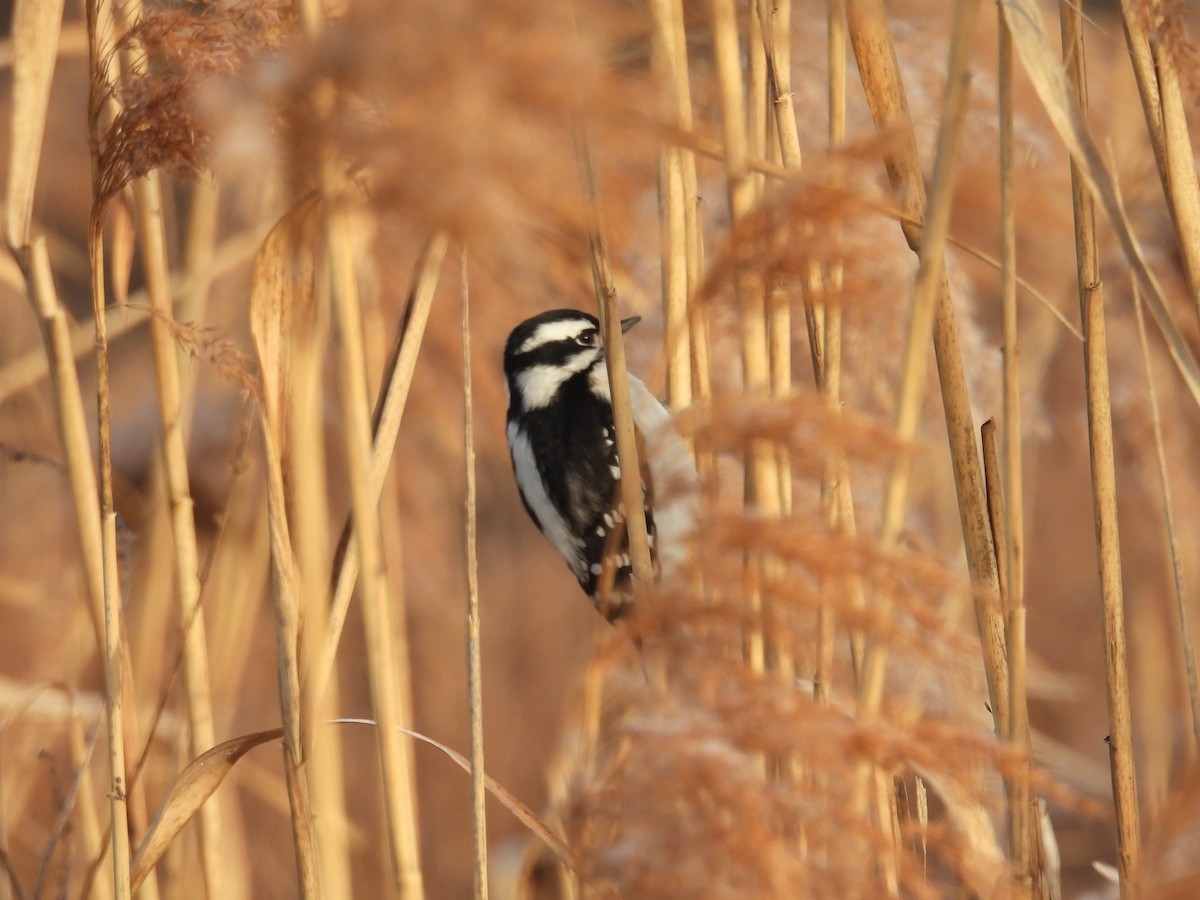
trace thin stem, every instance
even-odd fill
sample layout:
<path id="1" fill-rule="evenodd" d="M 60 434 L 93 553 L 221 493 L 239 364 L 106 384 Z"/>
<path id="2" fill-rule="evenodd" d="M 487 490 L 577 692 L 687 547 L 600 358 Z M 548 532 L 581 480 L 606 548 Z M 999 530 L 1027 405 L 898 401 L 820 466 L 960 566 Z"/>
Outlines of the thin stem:
<path id="1" fill-rule="evenodd" d="M 846 135 L 846 51 L 848 38 L 845 0 L 827 0 L 828 78 L 828 142 L 831 152 L 844 142 Z M 839 300 L 827 306 L 824 317 L 824 336 L 822 344 L 825 359 L 821 388 L 829 408 L 836 410 L 841 406 L 842 348 L 842 314 L 840 299 L 844 283 L 844 265 L 838 257 L 831 264 L 828 275 L 828 292 Z M 833 529 L 848 535 L 857 533 L 849 468 L 843 455 L 839 454 L 832 461 L 823 486 L 829 498 L 829 522 Z M 856 692 L 860 687 L 866 639 L 860 630 L 855 629 L 850 636 L 851 659 Z M 855 576 L 847 579 L 846 587 L 852 608 L 861 609 L 866 605 L 862 579 Z M 818 668 L 832 669 L 832 647 L 819 649 Z M 820 635 L 831 636 L 832 622 L 821 622 Z M 842 232 L 841 223 L 835 223 L 835 239 L 840 245 Z M 840 165 L 834 171 L 834 178 L 839 183 L 844 179 Z M 823 616 L 832 619 L 832 611 L 824 611 Z"/>
<path id="2" fill-rule="evenodd" d="M 101 109 L 107 98 L 111 78 L 105 66 L 105 52 L 101 45 L 101 34 L 111 34 L 111 6 L 103 0 L 88 0 L 86 8 L 89 39 L 90 80 L 89 85 L 89 138 L 91 153 L 93 185 L 93 208 L 89 231 L 89 255 L 97 366 L 97 387 L 99 462 L 99 496 L 100 500 L 105 676 L 108 739 L 111 859 L 114 899 L 129 900 L 131 894 L 128 808 L 126 790 L 124 693 L 125 687 L 122 654 L 121 602 L 116 544 L 116 520 L 112 483 L 110 393 L 102 231 L 103 210 L 96 207 L 98 174 L 99 137 L 95 130 L 100 126 Z"/>
<path id="3" fill-rule="evenodd" d="M 184 680 L 188 709 L 191 758 L 196 758 L 215 745 L 204 616 L 199 606 L 200 588 L 193 501 L 190 494 L 178 352 L 170 327 L 173 320 L 160 181 L 154 172 L 133 184 L 152 316 L 150 326 L 158 397 L 165 480 L 168 494 L 175 561 L 175 584 L 178 597 L 180 621 L 189 625 L 184 632 Z M 200 811 L 201 838 L 200 847 L 201 866 L 207 895 L 214 899 L 222 896 L 219 849 L 221 829 L 218 802 L 208 802 Z"/>
<path id="4" fill-rule="evenodd" d="M 384 384 L 379 394 L 374 415 L 370 481 L 371 495 L 377 504 L 382 494 L 386 474 L 393 453 L 442 265 L 448 245 L 447 235 L 439 232 L 429 238 L 419 258 L 403 318 L 392 355 L 385 368 Z M 350 520 L 343 531 L 335 564 L 333 594 L 324 641 L 317 659 L 306 676 L 305 691 L 309 708 L 320 701 L 332 670 L 349 606 L 359 572 L 357 540 Z"/>
<path id="5" fill-rule="evenodd" d="M 756 197 L 755 179 L 746 162 L 750 159 L 736 7 L 733 0 L 711 0 L 713 51 L 720 97 L 727 191 L 732 230 L 735 235 L 739 225 L 752 210 Z M 743 266 L 739 266 L 733 275 L 734 304 L 740 313 L 743 381 L 746 392 L 765 395 L 770 391 L 770 373 L 765 285 Z M 745 501 L 748 507 L 768 517 L 777 517 L 780 508 L 776 450 L 768 441 L 756 440 L 746 449 L 743 488 Z M 765 645 L 762 627 L 762 567 L 759 560 L 747 559 L 747 592 L 750 614 L 754 623 L 746 636 L 745 647 L 747 663 L 753 672 L 762 672 L 765 667 Z"/>
<path id="6" fill-rule="evenodd" d="M 611 394 L 618 455 L 620 462 L 620 498 L 627 512 L 625 520 L 635 585 L 650 585 L 654 578 L 645 516 L 636 513 L 645 508 L 636 435 L 634 428 L 617 294 L 601 218 L 598 177 L 589 139 L 581 129 L 577 132 L 576 147 L 585 194 L 590 212 L 589 235 L 593 281 L 599 306 L 602 336 Z"/>
<path id="7" fill-rule="evenodd" d="M 349 214 L 335 207 L 326 210 L 325 238 L 329 249 L 330 281 L 340 357 L 338 371 L 353 519 L 361 565 L 360 594 L 366 638 L 367 660 L 372 706 L 380 725 L 377 735 L 386 816 L 391 890 L 405 899 L 425 896 L 419 857 L 412 752 L 397 730 L 411 723 L 411 709 L 398 679 L 408 684 L 407 659 L 403 671 L 393 635 L 376 495 L 372 488 L 371 430 L 361 321 L 349 224 L 342 220 Z M 337 204 L 337 198 L 332 195 L 326 202 Z"/>
<path id="8" fill-rule="evenodd" d="M 689 256 L 683 156 L 686 151 L 672 144 L 662 150 L 659 166 L 659 201 L 661 225 L 663 299 L 667 369 L 667 391 L 669 404 L 676 409 L 689 405 L 692 397 L 691 353 L 687 311 L 689 288 Z M 666 118 L 675 120 L 682 127 L 679 98 L 687 90 L 681 79 L 676 52 L 675 25 L 672 0 L 654 0 L 650 5 L 654 25 L 652 51 L 652 63 L 665 92 Z"/>
<path id="9" fill-rule="evenodd" d="M 464 459 L 466 483 L 465 506 L 465 535 L 467 586 L 467 648 L 472 804 L 472 831 L 474 858 L 474 884 L 476 900 L 487 900 L 486 776 L 484 766 L 484 743 L 481 644 L 477 548 L 477 515 L 469 301 L 468 258 L 464 248 L 461 259 L 463 377 L 464 381 Z"/>
<path id="10" fill-rule="evenodd" d="M 998 10 L 999 150 L 1000 222 L 1001 237 L 1000 276 L 1003 323 L 1002 454 L 1006 541 L 996 543 L 999 569 L 1006 588 L 1006 646 L 1009 674 L 1009 726 L 1006 737 L 1014 746 L 1031 747 L 1026 690 L 1026 634 L 1024 588 L 1024 534 L 1021 420 L 1020 353 L 1018 325 L 1016 239 L 1013 140 L 1013 60 L 1012 37 L 1002 11 Z M 1031 770 L 1027 766 L 1022 775 L 1009 781 L 1009 841 L 1018 887 L 1025 892 L 1039 892 L 1037 811 L 1030 787 Z"/>
<path id="11" fill-rule="evenodd" d="M 1180 254 L 1193 301 L 1200 316 L 1200 182 L 1197 177 L 1178 72 L 1171 52 L 1161 46 L 1154 35 L 1148 35 L 1139 25 L 1138 11 L 1131 0 L 1121 0 L 1120 9 L 1131 61 L 1161 182 L 1176 229 Z"/>
<path id="12" fill-rule="evenodd" d="M 1147 383 L 1155 445 L 1156 460 L 1163 503 L 1163 512 L 1168 544 L 1177 621 L 1185 668 L 1185 675 L 1192 726 L 1189 742 L 1190 755 L 1194 756 L 1200 740 L 1200 681 L 1198 677 L 1190 615 L 1183 582 L 1183 569 L 1173 509 L 1172 494 L 1168 477 L 1160 410 L 1146 332 L 1140 293 L 1135 282 L 1132 286 L 1137 325 Z"/>
<path id="13" fill-rule="evenodd" d="M 928 338 L 933 333 L 968 566 L 982 597 L 997 592 L 998 582 L 980 463 L 958 338 L 944 270 L 944 251 L 967 93 L 969 55 L 979 0 L 962 0 L 957 4 L 932 189 L 922 229 L 903 224 L 908 243 L 919 250 L 920 261 L 916 280 L 895 429 L 903 441 L 913 440 L 924 391 Z M 919 218 L 924 207 L 924 184 L 916 152 L 915 138 L 882 0 L 848 0 L 847 9 L 851 37 L 877 128 L 895 132 L 897 139 L 884 160 L 904 215 Z M 998 733 L 1007 719 L 1007 673 L 1003 668 L 1003 632 L 997 633 L 982 604 L 976 604 L 981 641 L 993 649 L 985 654 L 990 699 Z M 881 539 L 885 548 L 894 546 L 902 533 L 909 486 L 910 461 L 904 457 L 893 467 L 886 490 Z M 860 713 L 868 717 L 877 714 L 882 697 L 887 651 L 887 643 L 877 642 L 868 649 L 860 698 Z M 890 618 L 892 601 L 884 597 L 882 616 Z M 866 784 L 860 778 L 857 798 L 866 802 Z"/>
<path id="14" fill-rule="evenodd" d="M 1115 468 L 1103 298 L 1096 241 L 1094 200 L 1073 157 L 1071 167 L 1080 308 L 1085 338 L 1084 355 L 1091 474 L 1105 643 L 1106 679 L 1110 731 L 1109 738 L 1113 793 L 1117 820 L 1118 862 L 1122 898 L 1133 896 L 1140 858 L 1140 826 L 1133 750 L 1116 491 Z M 1082 16 L 1075 3 L 1060 3 L 1063 50 L 1075 98 L 1086 116 L 1087 98 Z"/>

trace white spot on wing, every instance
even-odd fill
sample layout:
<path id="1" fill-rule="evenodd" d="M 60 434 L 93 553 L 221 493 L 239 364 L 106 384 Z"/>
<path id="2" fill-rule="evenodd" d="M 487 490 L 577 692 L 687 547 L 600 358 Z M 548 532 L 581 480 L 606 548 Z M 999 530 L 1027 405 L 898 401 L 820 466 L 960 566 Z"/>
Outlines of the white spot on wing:
<path id="1" fill-rule="evenodd" d="M 532 511 L 542 532 L 568 564 L 577 577 L 581 577 L 583 564 L 579 552 L 579 545 L 564 519 L 552 503 L 544 487 L 529 440 L 515 423 L 510 423 L 507 430 L 508 441 L 512 455 L 517 483 L 522 496 Z"/>

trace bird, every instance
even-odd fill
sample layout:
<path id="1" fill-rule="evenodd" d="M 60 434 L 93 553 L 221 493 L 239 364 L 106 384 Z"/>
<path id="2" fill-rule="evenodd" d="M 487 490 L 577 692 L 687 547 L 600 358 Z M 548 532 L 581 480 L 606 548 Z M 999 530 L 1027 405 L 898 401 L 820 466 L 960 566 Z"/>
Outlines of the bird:
<path id="1" fill-rule="evenodd" d="M 594 607 L 613 624 L 632 609 L 632 572 L 624 506 L 620 500 L 620 464 L 605 357 L 597 317 L 575 309 L 556 309 L 528 318 L 513 329 L 506 341 L 503 366 L 509 402 L 506 433 L 518 492 L 531 519 L 567 564 Z M 674 427 L 670 412 L 637 377 L 628 375 L 632 413 L 639 451 L 647 530 L 656 573 L 665 574 L 676 569 L 686 557 L 686 536 L 694 524 L 697 474 L 689 451 Z M 620 320 L 623 333 L 640 322 L 639 315 Z"/>

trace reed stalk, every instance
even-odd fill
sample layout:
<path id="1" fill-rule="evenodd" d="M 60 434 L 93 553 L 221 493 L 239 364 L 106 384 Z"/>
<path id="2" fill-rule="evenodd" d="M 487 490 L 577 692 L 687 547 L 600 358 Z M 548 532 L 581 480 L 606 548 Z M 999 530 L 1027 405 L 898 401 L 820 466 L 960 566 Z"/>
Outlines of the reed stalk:
<path id="1" fill-rule="evenodd" d="M 763 98 L 776 140 L 771 150 L 776 149 L 786 168 L 798 172 L 801 165 L 799 139 L 792 99 L 790 73 L 791 1 L 784 0 L 768 10 L 765 2 L 755 0 L 751 32 L 752 43 L 756 34 L 762 46 L 762 58 L 765 64 Z M 781 284 L 764 285 L 766 293 L 764 313 L 766 319 L 769 392 L 775 397 L 784 398 L 792 391 L 792 330 L 791 299 L 788 292 Z M 774 491 L 780 515 L 788 515 L 792 507 L 792 468 L 788 449 L 780 445 L 775 448 L 774 466 L 776 481 Z M 784 641 L 772 641 L 770 648 L 779 677 L 788 683 L 794 682 L 795 668 L 793 648 Z M 778 560 L 764 559 L 764 574 L 772 581 L 786 579 L 786 574 Z M 824 334 L 813 332 L 812 316 L 808 318 L 814 360 L 822 359 Z M 818 659 L 822 658 L 821 635 L 830 631 L 822 621 L 818 626 Z M 805 300 L 806 310 L 812 310 L 816 304 L 811 298 Z M 758 88 L 752 80 L 751 93 Z M 823 320 L 824 305 L 820 309 Z"/>
<path id="2" fill-rule="evenodd" d="M 112 896 L 126 898 L 130 897 L 129 874 L 130 853 L 125 758 L 125 670 L 123 665 L 119 589 L 115 564 L 107 564 L 116 558 L 115 537 L 115 515 L 108 513 L 102 521 L 96 514 L 95 503 L 98 493 L 87 431 L 83 416 L 83 405 L 67 331 L 66 317 L 55 290 L 44 240 L 36 237 L 28 250 L 30 296 L 42 322 L 58 417 L 76 508 L 76 524 L 91 599 L 88 609 L 101 613 L 101 634 L 105 668 L 111 824 Z M 97 596 L 101 603 L 99 611 L 94 608 Z M 111 479 L 108 500 L 111 505 Z"/>
<path id="3" fill-rule="evenodd" d="M 848 38 L 845 0 L 827 0 L 828 144 L 832 152 L 846 140 L 846 53 Z M 824 337 L 822 343 L 825 361 L 821 388 L 830 409 L 840 409 L 842 372 L 842 311 L 840 301 L 827 306 L 824 317 Z M 849 469 L 843 455 L 838 454 L 832 462 L 823 488 L 830 499 L 829 521 L 832 528 L 848 535 L 857 534 Z M 855 681 L 855 692 L 859 689 L 865 650 L 865 636 L 856 628 L 850 635 L 851 663 Z M 830 294 L 840 298 L 844 284 L 844 267 L 840 259 L 835 259 L 829 269 L 827 278 Z M 846 585 L 852 609 L 863 609 L 866 601 L 861 579 L 853 577 Z M 828 643 L 832 622 L 820 622 L 819 628 L 822 640 Z M 826 647 L 820 657 L 826 670 L 831 670 L 830 648 Z M 836 184 L 844 180 L 840 165 L 832 172 Z M 835 238 L 840 242 L 842 229 L 840 224 L 835 224 Z M 828 620 L 832 614 L 826 609 L 824 616 Z"/>
<path id="4" fill-rule="evenodd" d="M 770 106 L 766 45 L 770 39 L 766 36 L 760 11 L 761 7 L 757 0 L 753 0 L 747 6 L 745 24 L 744 98 L 746 118 L 744 123 L 747 158 L 770 159 L 775 146 L 768 146 L 768 121 Z M 754 206 L 762 201 L 765 179 L 761 172 L 752 172 L 748 178 L 753 189 Z"/>
<path id="5" fill-rule="evenodd" d="M 924 184 L 916 152 L 915 139 L 884 8 L 880 0 L 847 0 L 849 31 L 876 128 L 892 132 L 893 141 L 885 154 L 885 163 L 904 216 L 924 221 L 923 229 L 901 223 L 907 240 L 920 255 L 896 418 L 896 431 L 903 441 L 913 440 L 924 390 L 928 337 L 933 334 L 968 567 L 978 593 L 977 614 L 991 704 L 998 733 L 1003 733 L 1007 718 L 1007 680 L 1002 623 L 995 608 L 998 580 L 982 475 L 953 310 L 944 271 L 944 250 L 967 93 L 969 52 L 978 8 L 978 0 L 963 0 L 956 7 L 946 87 L 932 184 L 933 194 L 925 211 Z M 907 502 L 910 463 L 902 458 L 893 468 L 886 488 L 881 539 L 884 547 L 894 547 L 902 532 Z M 872 718 L 880 708 L 888 645 L 878 641 L 867 650 L 860 700 L 860 714 Z M 882 619 L 891 618 L 891 601 L 883 597 Z M 863 803 L 867 796 L 859 789 L 858 798 Z"/>
<path id="6" fill-rule="evenodd" d="M 472 835 L 474 870 L 474 895 L 477 900 L 488 900 L 487 865 L 486 791 L 487 787 L 485 775 L 480 612 L 477 553 L 477 533 L 478 521 L 475 464 L 473 392 L 472 383 L 468 258 L 465 249 L 461 257 L 460 274 L 462 302 L 462 339 L 464 406 L 464 460 L 466 489 L 464 501 L 465 549 L 465 564 L 467 579 L 466 633 L 472 805 Z"/>
<path id="7" fill-rule="evenodd" d="M 1105 658 L 1113 796 L 1116 810 L 1118 863 L 1122 898 L 1132 896 L 1139 866 L 1141 837 L 1133 750 L 1116 491 L 1116 481 L 1104 306 L 1096 241 L 1094 199 L 1073 157 L 1071 174 L 1079 298 L 1083 326 L 1089 449 L 1105 642 Z M 1065 2 L 1060 5 L 1063 51 L 1070 83 L 1080 109 L 1087 115 L 1087 85 L 1081 12 L 1075 5 Z"/>
<path id="8" fill-rule="evenodd" d="M 112 83 L 111 62 L 103 39 L 113 33 L 111 5 L 103 0 L 88 0 L 86 11 L 89 40 L 89 116 L 93 185 L 93 208 L 89 231 L 89 255 L 97 369 L 98 460 L 103 582 L 105 680 L 108 738 L 111 862 L 114 900 L 127 900 L 131 895 L 129 826 L 125 750 L 131 731 L 125 717 L 125 699 L 132 687 L 126 677 L 118 561 L 116 543 L 116 517 L 113 494 L 111 442 L 111 401 L 105 295 L 102 209 L 97 208 L 99 133 L 105 106 L 111 102 L 106 87 Z M 131 710 L 130 721 L 136 721 L 136 712 Z"/>
<path id="9" fill-rule="evenodd" d="M 1000 233 L 1000 284 L 1003 326 L 1002 420 L 1001 424 L 1002 460 L 1001 491 L 1004 499 L 1006 540 L 995 543 L 999 570 L 1005 586 L 1006 646 L 1009 675 L 1009 718 L 1006 739 L 1015 746 L 1031 749 L 1027 691 L 1026 622 L 1024 580 L 1024 491 L 1023 487 L 1020 358 L 1017 297 L 1016 223 L 1013 144 L 1013 61 L 1012 38 L 1002 12 L 998 9 L 998 78 Z M 1008 782 L 1009 844 L 1018 891 L 1037 896 L 1041 895 L 1038 830 L 1039 815 L 1030 784 L 1032 769 L 1027 764 L 1021 774 Z"/>
<path id="10" fill-rule="evenodd" d="M 1170 482 L 1168 474 L 1158 394 L 1155 382 L 1140 295 L 1135 282 L 1132 287 L 1136 320 L 1146 378 L 1155 448 L 1156 465 L 1162 497 L 1164 524 L 1169 554 L 1176 619 L 1179 632 L 1191 726 L 1187 743 L 1190 758 L 1194 758 L 1200 741 L 1200 680 L 1198 676 L 1190 614 L 1183 579 L 1183 569 Z"/>
<path id="11" fill-rule="evenodd" d="M 736 6 L 731 0 L 711 0 L 714 63 L 720 102 L 728 206 L 733 234 L 754 207 L 757 194 L 755 179 L 747 163 L 750 155 Z M 733 274 L 734 307 L 740 316 L 743 389 L 749 394 L 766 395 L 771 389 L 765 285 L 742 265 Z M 779 486 L 776 448 L 762 439 L 752 441 L 745 451 L 743 485 L 746 507 L 772 518 L 779 514 Z M 766 650 L 763 630 L 762 559 L 747 559 L 746 586 L 749 612 L 754 623 L 745 635 L 745 655 L 750 671 L 762 673 L 766 666 Z"/>
<path id="12" fill-rule="evenodd" d="M 976 614 L 995 732 L 1006 735 L 1009 725 L 1009 691 L 1004 623 L 998 604 L 999 579 L 984 485 L 954 314 L 944 268 L 944 254 L 969 83 L 969 57 L 979 5 L 977 0 L 963 0 L 956 4 L 930 197 L 926 205 L 923 177 L 916 150 L 915 137 L 883 3 L 878 0 L 847 0 L 847 15 L 850 36 L 876 129 L 890 133 L 891 143 L 885 154 L 885 164 L 903 216 L 923 222 L 922 228 L 901 222 L 907 241 L 919 256 L 896 417 L 896 432 L 903 441 L 914 439 L 925 382 L 927 342 L 933 336 L 968 569 L 975 589 Z M 881 537 L 883 548 L 894 547 L 902 532 L 908 493 L 910 462 L 903 457 L 892 467 L 885 493 Z M 882 640 L 867 645 L 858 697 L 860 717 L 870 720 L 878 715 L 883 693 L 888 645 Z M 861 766 L 856 777 L 854 807 L 864 811 L 869 798 L 869 766 Z M 893 599 L 886 596 L 880 600 L 882 621 L 891 619 Z"/>
<path id="13" fill-rule="evenodd" d="M 1081 181 L 1101 205 L 1143 292 L 1144 299 L 1162 335 L 1171 359 L 1194 401 L 1200 404 L 1200 366 L 1187 341 L 1175 323 L 1162 285 L 1148 264 L 1140 243 L 1122 206 L 1116 184 L 1104 163 L 1087 127 L 1085 115 L 1063 65 L 1061 52 L 1054 52 L 1036 7 L 1028 0 L 999 0 L 1014 39 L 1014 46 L 1055 129 L 1066 145 Z"/>
<path id="14" fill-rule="evenodd" d="M 288 433 L 284 466 L 290 492 L 289 524 L 296 553 L 299 599 L 302 621 L 299 654 L 302 675 L 322 650 L 325 633 L 320 624 L 327 622 L 330 612 L 331 547 L 325 433 L 326 394 L 324 372 L 328 346 L 330 310 L 328 302 L 316 302 L 294 308 L 289 338 L 290 347 L 289 382 L 285 397 Z M 352 898 L 353 890 L 345 791 L 346 769 L 342 729 L 314 728 L 312 724 L 337 716 L 338 674 L 335 667 L 328 672 L 326 696 L 322 699 L 306 697 L 301 683 L 301 706 L 304 712 L 303 738 L 309 751 L 307 763 L 323 892 L 328 898 Z"/>
<path id="15" fill-rule="evenodd" d="M 620 317 L 619 299 L 614 281 L 601 212 L 600 186 L 590 141 L 583 128 L 576 129 L 576 152 L 589 216 L 588 231 L 592 276 L 600 314 L 601 334 L 610 389 L 617 451 L 620 462 L 620 499 L 627 513 L 625 521 L 635 589 L 653 584 L 654 574 L 645 516 L 636 513 L 645 508 L 639 455 L 633 421 Z"/>
<path id="16" fill-rule="evenodd" d="M 251 331 L 259 358 L 261 374 L 260 418 L 262 427 L 276 648 L 276 669 L 282 725 L 282 751 L 299 892 L 307 900 L 323 895 L 305 763 L 307 709 L 301 701 L 299 670 L 301 600 L 300 575 L 293 545 L 285 471 L 285 456 L 288 443 L 286 386 L 290 362 L 293 317 L 317 301 L 312 253 L 307 227 L 313 204 L 301 203 L 281 219 L 267 236 L 255 260 L 250 303 Z"/>
<path id="17" fill-rule="evenodd" d="M 72 767 L 79 773 L 79 780 L 76 804 L 77 817 L 82 839 L 82 848 L 86 859 L 103 858 L 108 851 L 94 802 L 96 796 L 91 766 L 91 757 L 99 735 L 94 730 L 90 741 L 85 744 L 82 725 L 78 714 L 72 714 L 68 737 Z M 112 900 L 112 886 L 106 879 L 92 885 L 93 895 L 97 900 Z M 97 721 L 96 730 L 100 727 Z"/>
<path id="18" fill-rule="evenodd" d="M 1159 175 L 1176 230 L 1183 269 L 1196 311 L 1200 316 L 1200 186 L 1194 162 L 1179 74 L 1173 54 L 1162 47 L 1154 35 L 1146 34 L 1133 0 L 1120 0 L 1120 9 L 1125 36 Z M 1154 8 L 1161 8 L 1160 4 L 1150 4 Z"/>
<path id="19" fill-rule="evenodd" d="M 409 900 L 425 896 L 418 847 L 414 769 L 411 748 L 399 729 L 410 727 L 412 716 L 410 704 L 406 700 L 408 680 L 407 658 L 402 672 L 393 634 L 376 496 L 372 488 L 372 445 L 361 316 L 354 265 L 355 251 L 350 241 L 351 227 L 346 211 L 335 206 L 326 210 L 325 241 L 329 251 L 330 283 L 339 352 L 339 391 L 344 428 L 352 513 L 361 567 L 360 586 L 372 707 L 379 726 L 376 730 L 384 798 L 391 892 Z"/>
<path id="20" fill-rule="evenodd" d="M 377 399 L 373 421 L 370 484 L 373 500 L 378 503 L 397 438 L 444 257 L 448 246 L 448 236 L 440 231 L 429 238 L 419 258 L 392 354 L 385 367 L 384 382 Z M 306 678 L 305 695 L 310 706 L 321 699 L 333 667 L 345 620 L 360 568 L 356 537 L 350 520 L 339 543 L 340 553 L 335 563 L 333 594 L 322 647 Z"/>
<path id="21" fill-rule="evenodd" d="M 178 350 L 171 329 L 173 318 L 160 180 L 155 172 L 134 183 L 134 193 L 152 315 L 150 325 L 158 398 L 164 470 L 173 539 L 175 584 L 184 644 L 184 685 L 187 698 L 191 759 L 216 745 L 203 610 L 199 607 L 200 587 L 193 501 L 190 494 Z M 218 803 L 212 800 L 200 810 L 200 848 L 201 868 L 208 897 L 221 898 L 220 815 Z"/>
<path id="22" fill-rule="evenodd" d="M 679 409 L 690 405 L 692 397 L 692 368 L 690 331 L 688 318 L 689 276 L 689 256 L 683 149 L 675 145 L 668 145 L 660 153 L 659 174 L 660 238 L 662 245 L 662 272 L 668 402 L 672 408 Z M 654 0 L 650 5 L 653 24 L 652 62 L 664 94 L 664 118 L 668 121 L 675 120 L 679 128 L 683 128 L 679 97 L 687 92 L 680 75 L 680 63 L 676 54 L 674 0 Z"/>
<path id="23" fill-rule="evenodd" d="M 691 94 L 691 81 L 683 0 L 660 0 L 654 0 L 652 7 L 656 37 L 662 41 L 661 53 L 670 56 L 670 98 L 675 103 L 669 121 L 674 120 L 682 134 L 692 133 L 694 122 Z M 690 299 L 701 283 L 704 263 L 704 242 L 695 152 L 681 143 L 674 148 L 679 162 L 687 295 Z M 668 328 L 676 330 L 680 340 L 687 339 L 689 354 L 688 366 L 691 376 L 688 394 L 702 401 L 712 395 L 706 327 L 698 305 L 688 303 L 684 307 L 685 325 L 677 325 L 668 315 Z M 699 467 L 711 470 L 710 461 L 701 453 L 698 460 Z M 677 378 L 682 372 L 682 361 L 675 364 Z M 683 388 L 678 388 L 680 404 L 684 395 Z M 681 311 L 675 307 L 672 311 L 677 316 Z"/>

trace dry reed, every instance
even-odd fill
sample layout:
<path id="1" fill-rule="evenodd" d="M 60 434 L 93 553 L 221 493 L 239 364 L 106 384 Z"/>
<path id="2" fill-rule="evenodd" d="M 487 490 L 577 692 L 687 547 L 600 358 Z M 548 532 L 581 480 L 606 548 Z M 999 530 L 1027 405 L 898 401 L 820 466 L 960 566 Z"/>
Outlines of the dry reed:
<path id="1" fill-rule="evenodd" d="M 0 518 L 0 603 L 13 624 L 4 677 L 30 686 L 50 678 L 96 699 L 42 720 L 5 715 L 3 740 L 65 760 L 68 777 L 9 752 L 0 775 L 0 896 L 184 897 L 501 895 L 498 875 L 513 858 L 508 817 L 484 819 L 485 788 L 519 817 L 517 881 L 529 892 L 547 846 L 557 896 L 1057 896 L 1090 883 L 1092 858 L 1115 858 L 1124 896 L 1190 884 L 1197 702 L 1188 568 L 1147 538 L 1117 549 L 1117 510 L 1127 533 L 1166 514 L 1168 548 L 1195 540 L 1195 484 L 1181 449 L 1195 433 L 1198 204 L 1187 111 L 1197 87 L 1195 59 L 1176 3 L 1120 3 L 1136 100 L 1088 123 L 1079 11 L 1063 3 L 1065 68 L 1031 0 L 1003 0 L 994 25 L 968 0 L 946 10 L 872 0 L 574 6 L 564 0 L 280 5 L 259 0 L 146 10 L 92 0 L 80 26 L 57 4 L 19 0 L 14 10 L 5 236 L 13 258 L 0 290 L 28 296 L 25 330 L 0 340 Z M 516 321 L 546 306 L 590 306 L 589 280 L 604 322 L 627 508 L 641 503 L 624 366 L 662 386 L 703 475 L 705 504 L 686 572 L 656 584 L 645 534 L 630 535 L 641 612 L 632 625 L 662 664 L 651 686 L 621 632 L 598 641 L 548 824 L 535 816 L 590 612 L 522 519 L 504 457 L 498 347 Z M 1117 844 L 1093 835 L 1082 858 L 1060 858 L 1051 825 L 1094 829 L 1101 792 L 1051 754 L 1052 738 L 1094 748 L 1100 677 L 1107 687 Z M 1160 732 L 1180 741 L 1179 792 L 1159 809 L 1147 803 L 1143 861 L 1132 748 L 1172 761 L 1132 699 L 1159 694 L 1192 711 Z M 1047 669 L 1071 666 L 1049 624 L 1063 607 L 1104 638 L 1105 662 L 1082 670 L 1074 733 Z M 1123 614 L 1128 599 L 1172 585 L 1176 608 L 1161 624 L 1182 665 L 1153 667 L 1139 649 L 1148 617 Z M 1147 360 L 1177 377 L 1151 383 L 1153 446 L 1140 434 L 1124 352 L 1136 338 Z M 1067 281 L 1078 283 L 1087 379 L 1073 395 L 1074 345 L 1042 308 L 1060 306 Z M 1095 501 L 1101 603 L 1087 608 L 1090 555 L 1047 556 L 1091 526 L 1075 511 Z M 471 249 L 470 299 L 463 251 L 461 316 L 433 299 L 449 244 Z M 1058 440 L 1087 409 L 1091 486 L 1071 484 Z M 58 161 L 56 135 L 84 92 L 90 160 Z M 1069 159 L 1079 268 L 1016 247 L 1065 240 Z M 1134 116 L 1146 141 L 1105 165 L 1095 146 Z M 320 723 L 370 705 L 374 740 Z M 375 390 L 372 349 L 396 320 L 394 349 Z M 1128 212 L 1115 186 L 1141 167 L 1151 174 Z M 1165 500 L 1148 511 L 1134 488 L 1153 466 Z M 413 741 L 439 748 L 471 776 L 425 764 Z M 1131 274 L 1162 340 L 1122 300 Z M 280 737 L 284 763 L 238 759 Z M 650 320 L 624 344 L 617 321 L 628 310 Z M 944 428 L 924 406 L 940 387 Z M 462 377 L 464 416 L 447 414 Z M 1002 383 L 985 358 L 1002 347 Z M 1103 71 L 1092 88 L 1122 96 Z"/>
<path id="2" fill-rule="evenodd" d="M 1084 332 L 1084 361 L 1086 373 L 1088 430 L 1107 664 L 1106 679 L 1108 698 L 1113 790 L 1117 821 L 1118 859 L 1122 896 L 1130 896 L 1139 870 L 1141 832 L 1133 754 L 1119 532 L 1116 495 L 1112 416 L 1105 315 L 1097 246 L 1094 200 L 1084 185 L 1077 164 L 1072 161 L 1072 190 L 1080 308 Z M 1064 4 L 1061 8 L 1063 50 L 1074 96 L 1085 116 L 1088 105 L 1081 11 Z"/>

